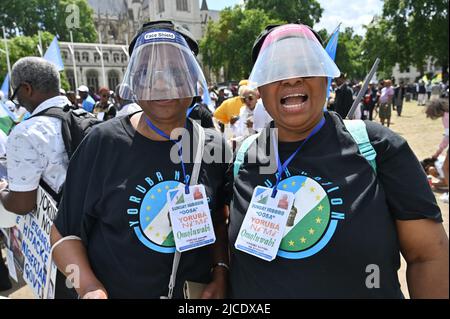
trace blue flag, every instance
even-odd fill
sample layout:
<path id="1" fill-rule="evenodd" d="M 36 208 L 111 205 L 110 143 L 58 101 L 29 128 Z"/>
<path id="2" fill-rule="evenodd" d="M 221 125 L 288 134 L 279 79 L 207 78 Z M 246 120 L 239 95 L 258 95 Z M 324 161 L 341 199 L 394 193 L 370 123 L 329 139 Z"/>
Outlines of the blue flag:
<path id="1" fill-rule="evenodd" d="M 9 95 L 9 74 L 7 74 L 5 78 L 1 87 L 1 91 L 4 93 L 5 99 L 7 99 Z"/>
<path id="2" fill-rule="evenodd" d="M 59 46 L 56 35 L 45 53 L 43 58 L 52 63 L 56 65 L 56 66 L 59 72 L 60 71 L 64 70 L 64 66 L 61 55 Z"/>
<path id="3" fill-rule="evenodd" d="M 340 26 L 339 25 L 331 36 L 327 44 L 325 49 L 326 51 L 333 61 L 335 61 L 336 53 L 338 42 L 339 34 L 340 30 Z M 329 96 L 331 83 L 332 79 L 328 77 L 327 96 L 327 101 Z"/>

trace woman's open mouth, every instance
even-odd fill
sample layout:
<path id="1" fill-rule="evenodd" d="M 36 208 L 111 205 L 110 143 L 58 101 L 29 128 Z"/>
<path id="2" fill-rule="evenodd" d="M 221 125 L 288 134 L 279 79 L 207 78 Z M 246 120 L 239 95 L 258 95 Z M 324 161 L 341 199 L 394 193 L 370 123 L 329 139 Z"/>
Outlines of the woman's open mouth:
<path id="1" fill-rule="evenodd" d="M 308 100 L 308 95 L 306 94 L 290 94 L 285 96 L 284 96 L 280 99 L 280 103 L 284 110 L 288 112 L 296 112 L 303 109 L 306 105 L 306 103 Z"/>

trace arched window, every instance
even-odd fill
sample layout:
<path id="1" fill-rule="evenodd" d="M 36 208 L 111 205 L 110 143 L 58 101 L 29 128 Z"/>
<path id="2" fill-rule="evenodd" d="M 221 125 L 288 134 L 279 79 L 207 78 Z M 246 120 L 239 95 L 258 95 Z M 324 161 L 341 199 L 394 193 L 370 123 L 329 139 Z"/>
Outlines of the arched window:
<path id="1" fill-rule="evenodd" d="M 94 91 L 97 92 L 99 88 L 98 72 L 95 70 L 88 70 L 86 74 L 87 81 L 87 85 L 89 88 L 93 88 Z"/>
<path id="2" fill-rule="evenodd" d="M 66 69 L 66 74 L 68 81 L 70 85 L 71 90 L 75 91 L 76 90 L 75 83 L 74 73 L 73 70 L 70 70 Z"/>
<path id="3" fill-rule="evenodd" d="M 94 62 L 96 62 L 100 61 L 100 56 L 96 51 L 94 54 Z"/>
<path id="4" fill-rule="evenodd" d="M 177 11 L 181 11 L 188 12 L 189 10 L 188 5 L 188 1 L 186 0 L 176 0 L 176 9 Z"/>
<path id="5" fill-rule="evenodd" d="M 124 63 L 127 61 L 127 57 L 125 53 L 122 53 L 121 56 L 121 62 Z"/>
<path id="6" fill-rule="evenodd" d="M 104 62 L 109 62 L 109 54 L 107 52 L 103 52 L 103 58 Z"/>
<path id="7" fill-rule="evenodd" d="M 113 59 L 114 63 L 119 63 L 120 61 L 120 57 L 119 53 L 114 53 L 113 55 Z"/>
<path id="8" fill-rule="evenodd" d="M 108 85 L 110 89 L 111 90 L 115 90 L 116 87 L 119 83 L 119 75 L 117 71 L 113 70 L 112 70 L 108 72 Z"/>
<path id="9" fill-rule="evenodd" d="M 89 62 L 89 56 L 88 52 L 82 52 L 82 61 L 87 62 Z"/>
<path id="10" fill-rule="evenodd" d="M 75 58 L 77 62 L 80 62 L 80 52 L 76 51 L 75 52 Z"/>

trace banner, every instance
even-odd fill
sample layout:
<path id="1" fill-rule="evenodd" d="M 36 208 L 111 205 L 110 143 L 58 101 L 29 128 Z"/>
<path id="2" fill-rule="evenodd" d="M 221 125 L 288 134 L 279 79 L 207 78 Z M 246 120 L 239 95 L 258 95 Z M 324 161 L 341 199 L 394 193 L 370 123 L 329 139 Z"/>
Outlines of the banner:
<path id="1" fill-rule="evenodd" d="M 39 187 L 37 197 L 37 206 L 36 210 L 24 216 L 18 216 L 17 221 L 18 225 L 5 231 L 8 235 L 8 249 L 12 251 L 14 257 L 14 261 L 18 269 L 22 274 L 24 280 L 34 293 L 35 298 L 42 299 L 53 299 L 54 297 L 56 274 L 56 267 L 51 258 L 50 251 L 51 253 L 50 233 L 52 225 L 57 213 L 57 209 L 54 201 L 49 194 Z"/>

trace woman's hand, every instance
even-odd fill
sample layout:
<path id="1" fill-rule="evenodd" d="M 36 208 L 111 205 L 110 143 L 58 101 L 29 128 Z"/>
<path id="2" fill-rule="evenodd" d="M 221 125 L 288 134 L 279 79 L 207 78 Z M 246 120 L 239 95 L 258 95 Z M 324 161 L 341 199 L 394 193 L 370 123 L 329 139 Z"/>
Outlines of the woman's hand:
<path id="1" fill-rule="evenodd" d="M 213 274 L 213 281 L 207 285 L 202 294 L 201 299 L 224 299 L 226 296 L 227 288 L 228 270 L 222 267 L 215 267 Z"/>
<path id="2" fill-rule="evenodd" d="M 107 294 L 105 290 L 101 288 L 90 291 L 89 291 L 82 296 L 82 299 L 108 299 Z"/>

